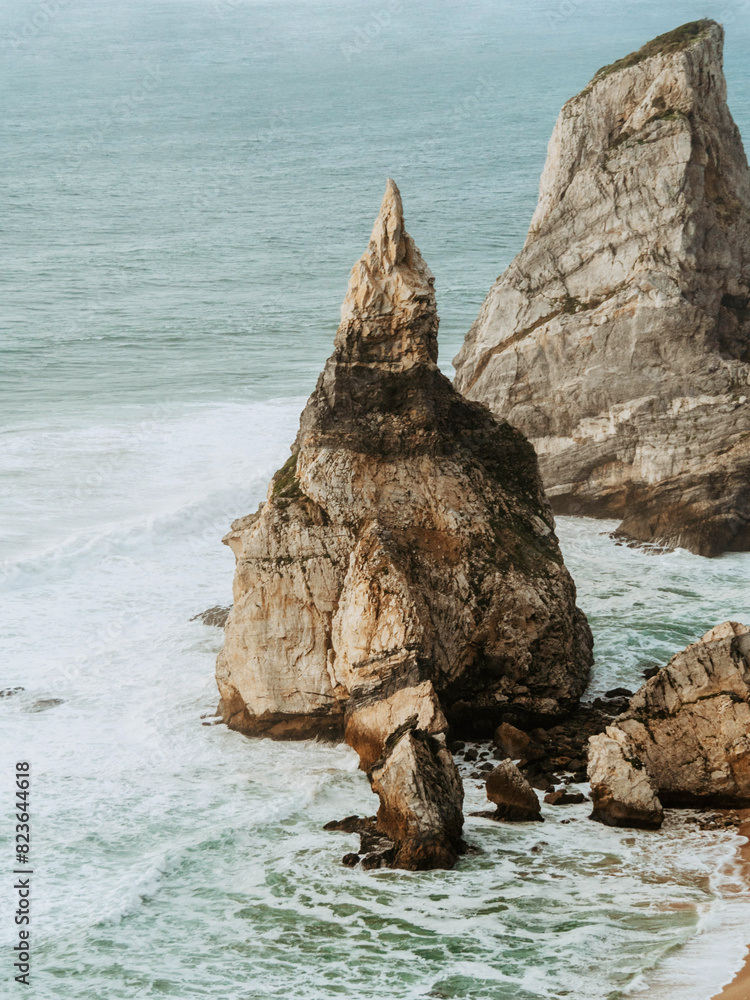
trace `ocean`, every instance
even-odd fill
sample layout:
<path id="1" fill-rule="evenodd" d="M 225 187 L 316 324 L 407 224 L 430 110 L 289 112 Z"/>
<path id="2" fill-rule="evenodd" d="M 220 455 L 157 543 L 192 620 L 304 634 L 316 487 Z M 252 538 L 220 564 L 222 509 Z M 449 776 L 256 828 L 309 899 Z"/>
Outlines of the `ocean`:
<path id="1" fill-rule="evenodd" d="M 0 854 L 10 887 L 13 763 L 31 761 L 32 991 L 40 999 L 372 1000 L 666 997 L 707 1000 L 743 961 L 749 899 L 739 873 L 735 832 L 703 832 L 674 812 L 660 833 L 608 829 L 588 821 L 586 805 L 547 809 L 545 824 L 508 826 L 468 817 L 466 838 L 480 849 L 450 873 L 362 872 L 339 865 L 353 839 L 321 830 L 327 820 L 377 807 L 353 752 L 344 746 L 255 742 L 206 723 L 218 700 L 212 673 L 222 633 L 191 618 L 207 606 L 230 603 L 234 557 L 219 541 L 233 519 L 255 509 L 294 438 L 299 414 L 329 353 L 350 268 L 364 249 L 389 175 L 401 188 L 408 228 L 435 274 L 441 323 L 441 364 L 446 372 L 490 285 L 521 247 L 533 211 L 547 143 L 559 108 L 602 66 L 683 21 L 711 15 L 725 24 L 730 107 L 743 134 L 750 137 L 750 3 L 574 0 L 428 2 L 397 0 L 4 0 L 0 14 L 2 102 L 0 324 L 1 687 L 25 689 L 0 700 Z M 657 556 L 612 543 L 612 523 L 561 517 L 557 533 L 597 641 L 591 697 L 617 685 L 637 687 L 643 674 L 726 617 L 750 622 L 750 555 L 730 554 L 710 562 L 682 551 Z M 1 994 L 14 996 L 12 892 L 0 899 Z M 482 791 L 469 781 L 467 812 L 482 808 Z"/>

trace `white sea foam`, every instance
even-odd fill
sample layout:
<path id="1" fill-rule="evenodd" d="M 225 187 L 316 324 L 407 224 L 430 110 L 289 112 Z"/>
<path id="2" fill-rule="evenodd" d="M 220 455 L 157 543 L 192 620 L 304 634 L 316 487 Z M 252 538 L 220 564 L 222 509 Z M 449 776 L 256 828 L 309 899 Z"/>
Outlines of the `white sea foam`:
<path id="1" fill-rule="evenodd" d="M 668 997 L 677 982 L 684 998 L 707 996 L 742 958 L 747 897 L 737 886 L 732 860 L 737 838 L 727 833 L 706 834 L 671 821 L 661 834 L 612 830 L 588 822 L 586 805 L 548 810 L 545 824 L 509 828 L 469 817 L 466 837 L 484 852 L 466 857 L 455 872 L 428 874 L 348 871 L 337 860 L 356 840 L 320 830 L 326 820 L 357 811 L 371 814 L 376 804 L 350 749 L 249 740 L 199 721 L 217 703 L 212 671 L 221 633 L 188 619 L 205 606 L 230 600 L 232 556 L 218 541 L 231 519 L 254 508 L 295 433 L 300 399 L 172 413 L 131 448 L 124 424 L 96 427 L 76 453 L 83 472 L 102 463 L 112 470 L 91 494 L 92 524 L 59 531 L 7 563 L 2 599 L 9 626 L 3 683 L 24 685 L 24 693 L 1 701 L 5 761 L 22 746 L 34 765 L 38 972 L 43 997 L 81 996 L 55 969 L 78 968 L 88 989 L 112 997 L 150 996 L 161 976 L 183 995 L 324 998 L 340 993 L 390 999 L 432 996 L 601 998 L 618 990 Z M 562 519 L 558 531 L 598 640 L 595 690 L 621 683 L 637 686 L 643 663 L 663 657 L 722 616 L 748 617 L 732 600 L 750 569 L 750 559 L 738 555 L 699 565 L 712 585 L 695 586 L 695 558 L 686 553 L 655 557 L 613 545 L 598 522 Z M 32 433 L 25 442 L 50 477 L 59 437 Z M 41 472 L 24 499 L 29 510 L 42 508 L 46 486 Z M 223 434 L 263 422 L 263 434 L 241 434 L 229 460 Z M 482 809 L 482 791 L 467 781 L 467 812 Z M 135 509 L 123 518 L 123 499 L 132 487 Z M 234 956 L 231 963 L 216 961 L 218 942 Z M 36 712 L 40 698 L 65 702 Z M 195 992 L 195 968 L 202 968 L 201 992 Z M 237 981 L 258 985 L 238 994 Z"/>

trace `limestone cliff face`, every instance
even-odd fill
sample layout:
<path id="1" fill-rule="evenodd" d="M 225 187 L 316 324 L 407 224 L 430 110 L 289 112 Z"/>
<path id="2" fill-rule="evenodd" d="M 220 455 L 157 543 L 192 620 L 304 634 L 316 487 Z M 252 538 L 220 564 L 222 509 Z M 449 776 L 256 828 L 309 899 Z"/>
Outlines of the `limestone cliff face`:
<path id="1" fill-rule="evenodd" d="M 728 109 L 722 63 L 723 29 L 713 21 L 685 25 L 597 73 L 589 85 L 562 108 L 551 139 L 537 207 L 524 248 L 491 289 L 456 361 L 458 390 L 484 403 L 525 433 L 535 446 L 548 495 L 559 512 L 622 517 L 621 531 L 635 539 L 681 545 L 705 555 L 750 547 L 750 192 L 750 174 L 739 133 Z"/>
<path id="2" fill-rule="evenodd" d="M 435 733 L 454 727 L 489 732 L 509 710 L 533 717 L 554 715 L 575 704 L 589 675 L 592 639 L 585 619 L 575 605 L 575 588 L 562 560 L 532 448 L 521 434 L 457 392 L 436 366 L 438 322 L 432 276 L 404 226 L 401 197 L 390 180 L 368 249 L 353 269 L 333 352 L 304 411 L 290 458 L 274 477 L 260 511 L 235 522 L 225 540 L 236 554 L 235 603 L 226 626 L 226 643 L 216 666 L 222 714 L 232 729 L 275 737 L 346 736 L 368 768 L 381 754 L 386 737 L 414 714 L 420 731 Z"/>

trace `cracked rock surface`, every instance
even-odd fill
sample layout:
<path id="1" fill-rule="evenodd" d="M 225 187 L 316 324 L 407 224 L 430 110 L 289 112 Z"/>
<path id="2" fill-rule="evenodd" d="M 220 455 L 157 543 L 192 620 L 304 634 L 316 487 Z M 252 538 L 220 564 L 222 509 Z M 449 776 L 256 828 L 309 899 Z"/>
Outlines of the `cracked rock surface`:
<path id="1" fill-rule="evenodd" d="M 352 271 L 333 352 L 304 411 L 291 457 L 271 480 L 266 501 L 256 513 L 235 521 L 225 541 L 235 553 L 234 604 L 225 626 L 225 645 L 216 662 L 221 714 L 231 729 L 275 738 L 342 737 L 357 750 L 364 770 L 380 759 L 387 737 L 409 720 L 422 733 L 491 734 L 507 712 L 529 719 L 552 719 L 575 707 L 589 677 L 593 641 L 585 617 L 575 604 L 575 586 L 563 562 L 533 449 L 522 434 L 478 404 L 464 399 L 436 366 L 438 319 L 432 275 L 405 229 L 400 193 L 390 180 L 367 250 Z"/>
<path id="2" fill-rule="evenodd" d="M 557 512 L 620 518 L 624 537 L 686 548 L 706 556 L 750 548 L 750 177 L 740 134 L 728 108 L 722 63 L 723 29 L 711 20 L 684 25 L 597 73 L 587 87 L 563 107 L 550 140 L 538 203 L 524 247 L 490 291 L 456 361 L 456 387 L 517 427 L 535 444 L 548 494 Z"/>
<path id="3" fill-rule="evenodd" d="M 679 653 L 632 697 L 629 708 L 608 727 L 605 734 L 592 737 L 589 744 L 589 768 L 595 819 L 607 813 L 613 822 L 619 817 L 612 809 L 613 801 L 622 805 L 621 817 L 648 805 L 646 784 L 651 784 L 663 806 L 750 807 L 750 628 L 735 622 L 725 622 Z M 655 814 L 653 803 L 646 809 Z"/>

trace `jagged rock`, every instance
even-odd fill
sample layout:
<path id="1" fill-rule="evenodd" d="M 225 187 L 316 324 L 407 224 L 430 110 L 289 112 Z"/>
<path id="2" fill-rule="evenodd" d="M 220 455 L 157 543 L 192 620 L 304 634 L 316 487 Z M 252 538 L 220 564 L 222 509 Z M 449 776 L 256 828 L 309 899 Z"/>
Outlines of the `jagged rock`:
<path id="1" fill-rule="evenodd" d="M 455 763 L 442 735 L 435 737 L 416 728 L 414 720 L 401 726 L 386 742 L 383 757 L 373 765 L 370 774 L 371 786 L 381 799 L 377 817 L 377 829 L 395 844 L 395 852 L 387 862 L 394 867 L 410 870 L 424 870 L 452 867 L 463 848 L 462 836 L 463 818 L 462 810 L 463 788 Z"/>
<path id="2" fill-rule="evenodd" d="M 237 556 L 234 599 L 216 669 L 223 717 L 231 728 L 281 739 L 344 735 L 368 768 L 379 757 L 386 737 L 415 712 L 420 730 L 491 733 L 508 707 L 532 717 L 552 717 L 573 708 L 585 686 L 590 669 L 592 640 L 585 618 L 575 605 L 575 588 L 562 559 L 532 448 L 521 434 L 457 392 L 437 367 L 437 315 L 432 275 L 405 229 L 399 189 L 390 180 L 368 249 L 353 269 L 333 352 L 304 411 L 291 457 L 275 475 L 259 512 L 235 521 L 225 540 Z"/>
<path id="3" fill-rule="evenodd" d="M 526 733 L 518 729 L 510 723 L 504 722 L 495 731 L 493 739 L 496 745 L 508 755 L 511 759 L 516 760 L 525 756 L 531 744 L 531 739 Z"/>
<path id="4" fill-rule="evenodd" d="M 492 818 L 510 821 L 531 821 L 541 819 L 541 808 L 538 798 L 530 784 L 511 760 L 505 760 L 500 762 L 488 776 L 486 782 L 487 799 L 498 807 Z"/>
<path id="5" fill-rule="evenodd" d="M 599 71 L 587 87 L 563 107 L 551 138 L 538 203 L 524 248 L 493 286 L 456 360 L 456 387 L 520 428 L 534 443 L 549 496 L 557 512 L 622 518 L 620 534 L 645 542 L 684 547 L 707 556 L 750 546 L 750 175 L 739 132 L 728 109 L 722 63 L 723 29 L 713 21 L 700 21 L 659 37 L 635 53 Z"/>
<path id="6" fill-rule="evenodd" d="M 750 629 L 737 623 L 726 622 L 680 652 L 633 696 L 627 712 L 616 720 L 614 726 L 628 736 L 637 757 L 651 776 L 665 805 L 700 805 L 714 807 L 750 807 Z"/>
<path id="7" fill-rule="evenodd" d="M 192 617 L 190 621 L 200 620 L 204 624 L 210 626 L 214 626 L 223 628 L 226 624 L 228 616 L 231 610 L 231 606 L 214 606 Z"/>
<path id="8" fill-rule="evenodd" d="M 592 737 L 589 742 L 589 754 L 588 775 L 591 786 L 591 797 L 593 804 L 592 818 L 609 826 L 644 828 L 659 828 L 663 820 L 663 808 L 648 772 L 636 755 L 636 751 L 625 733 L 613 725 L 603 733 Z"/>

